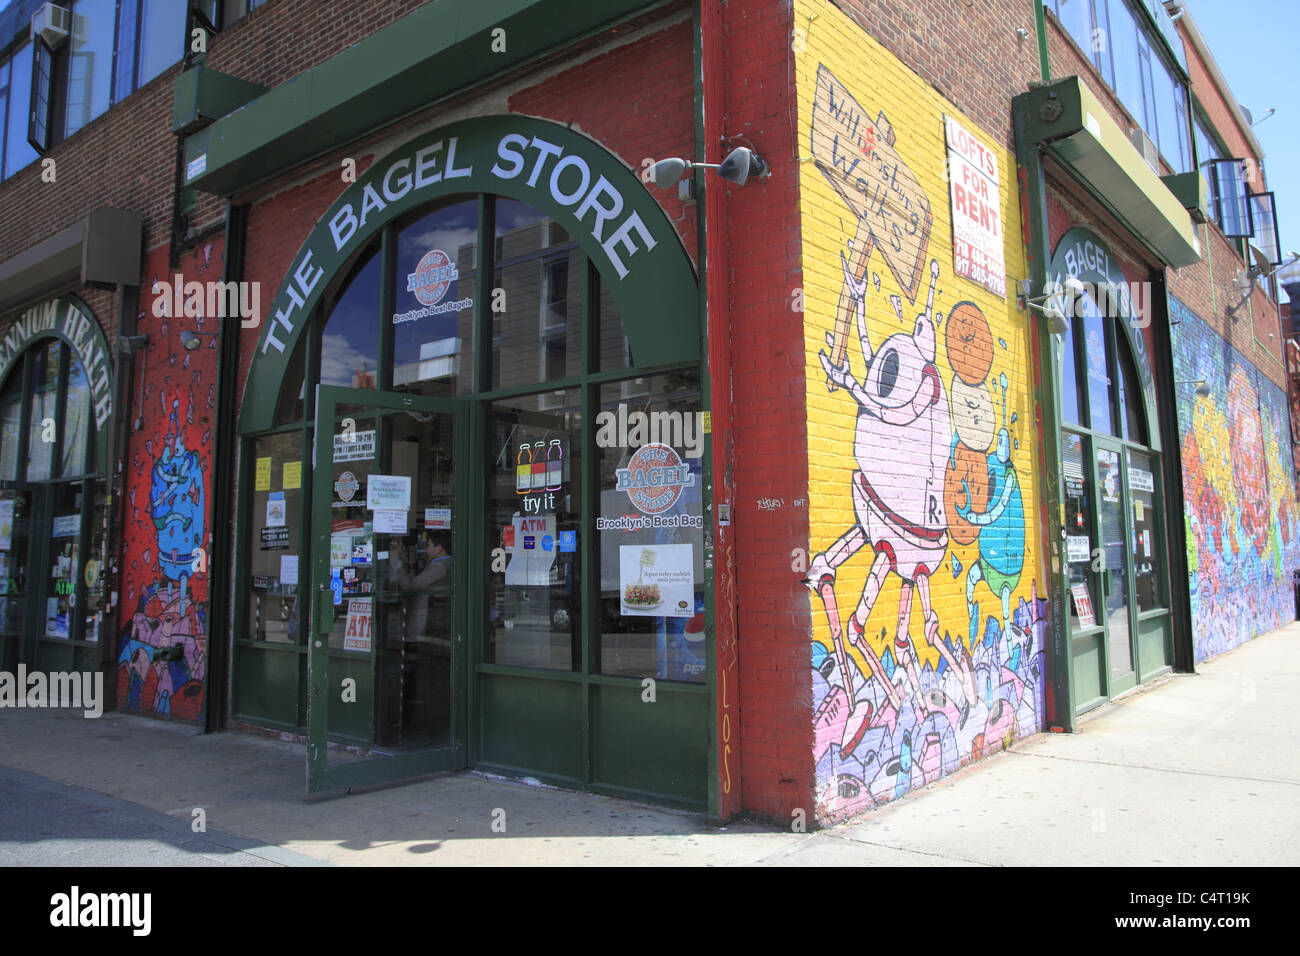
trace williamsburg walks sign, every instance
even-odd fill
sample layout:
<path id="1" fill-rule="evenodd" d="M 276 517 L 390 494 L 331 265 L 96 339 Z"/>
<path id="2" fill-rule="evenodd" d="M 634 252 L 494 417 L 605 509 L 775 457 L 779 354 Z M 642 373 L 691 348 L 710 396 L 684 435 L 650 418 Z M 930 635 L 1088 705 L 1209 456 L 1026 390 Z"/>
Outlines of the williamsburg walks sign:
<path id="1" fill-rule="evenodd" d="M 298 338 L 326 288 L 376 233 L 397 217 L 445 196 L 484 193 L 521 200 L 554 219 L 573 237 L 600 272 L 604 287 L 613 297 L 638 366 L 695 360 L 699 357 L 699 302 L 694 270 L 673 225 L 646 186 L 624 162 L 587 137 L 567 127 L 527 117 L 507 115 L 475 118 L 451 124 L 412 140 L 375 162 L 325 213 L 292 261 L 268 316 L 248 379 L 248 397 L 277 394 Z M 241 432 L 259 426 L 275 401 L 245 401 Z"/>

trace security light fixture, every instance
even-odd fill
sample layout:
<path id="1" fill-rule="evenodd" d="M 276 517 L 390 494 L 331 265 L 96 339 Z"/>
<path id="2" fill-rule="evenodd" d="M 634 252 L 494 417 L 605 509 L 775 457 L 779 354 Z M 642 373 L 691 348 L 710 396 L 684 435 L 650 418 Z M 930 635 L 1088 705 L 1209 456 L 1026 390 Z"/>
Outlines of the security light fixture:
<path id="1" fill-rule="evenodd" d="M 123 354 L 130 355 L 136 354 L 143 351 L 148 346 L 149 336 L 146 334 L 129 336 L 119 336 L 119 348 Z"/>
<path id="2" fill-rule="evenodd" d="M 672 189 L 682 178 L 685 173 L 696 168 L 715 168 L 719 177 L 742 187 L 750 178 L 761 179 L 770 177 L 770 167 L 752 148 L 740 146 L 730 152 L 720 164 L 695 163 L 681 158 L 669 158 L 657 161 L 652 168 L 652 178 L 656 187 L 662 190 Z"/>
<path id="3" fill-rule="evenodd" d="M 1203 379 L 1197 380 L 1179 380 L 1175 381 L 1174 385 L 1196 384 L 1195 394 L 1201 397 L 1208 397 L 1211 393 L 1210 385 Z"/>
<path id="4" fill-rule="evenodd" d="M 1239 272 L 1234 280 L 1234 286 L 1241 298 L 1237 303 L 1226 307 L 1226 314 L 1233 322 L 1237 321 L 1237 311 L 1250 300 L 1254 287 L 1254 280 L 1261 278 L 1267 279 L 1279 270 L 1300 260 L 1300 253 L 1291 250 L 1286 259 L 1266 271 L 1258 266 L 1251 265 L 1246 272 Z"/>
<path id="5" fill-rule="evenodd" d="M 1086 292 L 1083 284 L 1075 275 L 1070 275 L 1063 284 L 1050 280 L 1045 286 L 1047 290 L 1041 295 L 1032 297 L 1028 295 L 1029 286 L 1028 279 L 1022 285 L 1022 291 L 1019 297 L 1022 308 L 1036 308 L 1043 312 L 1047 319 L 1049 332 L 1055 335 L 1062 335 L 1068 333 L 1069 327 L 1068 315 L 1072 313 L 1075 301 Z"/>
<path id="6" fill-rule="evenodd" d="M 180 340 L 183 347 L 186 351 L 193 351 L 198 349 L 201 345 L 201 340 L 198 336 L 205 335 L 215 336 L 218 333 L 212 332 L 199 332 L 188 330 L 182 330 L 180 333 Z"/>

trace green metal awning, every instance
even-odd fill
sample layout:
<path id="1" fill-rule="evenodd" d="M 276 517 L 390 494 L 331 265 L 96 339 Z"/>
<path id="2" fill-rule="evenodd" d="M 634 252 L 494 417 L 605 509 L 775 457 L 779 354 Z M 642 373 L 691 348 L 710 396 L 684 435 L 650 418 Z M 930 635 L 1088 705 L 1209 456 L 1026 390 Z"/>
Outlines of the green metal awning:
<path id="1" fill-rule="evenodd" d="M 185 186 L 228 197 L 457 93 L 509 72 L 552 51 L 663 4 L 666 0 L 478 0 L 472 3 L 435 0 L 291 80 L 255 98 L 185 139 Z M 177 81 L 178 115 L 193 112 L 194 84 L 183 75 Z"/>
<path id="2" fill-rule="evenodd" d="M 1042 148 L 1070 169 L 1115 216 L 1125 223 L 1142 242 L 1170 268 L 1200 262 L 1200 250 L 1191 212 L 1183 203 L 1190 197 L 1203 196 L 1203 190 L 1185 190 L 1181 200 L 1150 166 L 1093 93 L 1077 77 L 1073 76 L 1019 95 L 1013 101 L 1017 130 L 1023 130 L 1029 148 Z"/>

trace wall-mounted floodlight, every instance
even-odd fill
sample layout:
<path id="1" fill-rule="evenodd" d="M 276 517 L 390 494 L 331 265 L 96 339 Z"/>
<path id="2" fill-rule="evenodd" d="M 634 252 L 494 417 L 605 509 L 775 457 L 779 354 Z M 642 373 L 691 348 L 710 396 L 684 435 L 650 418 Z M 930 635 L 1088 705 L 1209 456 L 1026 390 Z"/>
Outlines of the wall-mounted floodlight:
<path id="1" fill-rule="evenodd" d="M 1045 285 L 1046 291 L 1041 295 L 1032 297 L 1028 295 L 1029 284 L 1027 279 L 1022 285 L 1022 291 L 1018 297 L 1022 308 L 1036 308 L 1043 312 L 1047 320 L 1050 334 L 1068 334 L 1069 328 L 1068 315 L 1072 313 L 1075 301 L 1085 293 L 1084 285 L 1075 275 L 1070 275 L 1063 284 L 1050 281 Z"/>
<path id="2" fill-rule="evenodd" d="M 1201 397 L 1208 397 L 1211 393 L 1211 389 L 1207 382 L 1203 378 L 1198 380 L 1179 380 L 1175 381 L 1174 385 L 1196 384 L 1195 394 Z"/>
<path id="3" fill-rule="evenodd" d="M 1234 279 L 1233 283 L 1235 290 L 1242 298 L 1237 303 L 1226 307 L 1226 314 L 1233 322 L 1237 321 L 1237 311 L 1250 300 L 1254 290 L 1254 280 L 1261 278 L 1267 279 L 1278 271 L 1300 260 L 1300 252 L 1290 251 L 1286 260 L 1266 271 L 1253 265 L 1244 272 L 1239 271 Z"/>
<path id="4" fill-rule="evenodd" d="M 182 330 L 179 335 L 182 346 L 187 351 L 193 351 L 198 349 L 201 345 L 201 340 L 198 336 L 207 335 L 214 336 L 218 333 L 212 332 L 198 332 L 187 330 Z"/>
<path id="5" fill-rule="evenodd" d="M 720 178 L 742 187 L 750 178 L 761 179 L 770 176 L 770 167 L 754 150 L 742 146 L 735 149 L 719 164 L 696 163 L 678 158 L 669 158 L 657 161 L 652 168 L 652 178 L 656 187 L 662 190 L 672 189 L 688 171 L 698 168 L 716 169 Z"/>
<path id="6" fill-rule="evenodd" d="M 118 342 L 119 348 L 123 354 L 132 355 L 142 352 L 147 348 L 149 339 L 148 334 L 142 334 L 130 336 L 119 336 Z"/>

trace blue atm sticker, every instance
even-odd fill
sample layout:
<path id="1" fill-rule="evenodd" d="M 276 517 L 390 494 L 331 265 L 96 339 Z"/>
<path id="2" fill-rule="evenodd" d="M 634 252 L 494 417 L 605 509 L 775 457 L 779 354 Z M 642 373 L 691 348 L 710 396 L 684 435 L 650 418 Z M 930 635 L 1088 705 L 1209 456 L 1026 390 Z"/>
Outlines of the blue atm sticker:
<path id="1" fill-rule="evenodd" d="M 568 531 L 561 531 L 559 534 L 559 552 L 576 552 L 576 531 L 570 530 Z"/>
<path id="2" fill-rule="evenodd" d="M 536 537 L 532 535 L 527 535 L 523 537 L 523 546 L 525 550 L 534 550 L 536 545 Z"/>
<path id="3" fill-rule="evenodd" d="M 343 582 L 340 575 L 340 569 L 336 568 L 332 570 L 331 586 L 331 590 L 333 594 L 333 604 L 337 606 L 342 603 Z"/>

